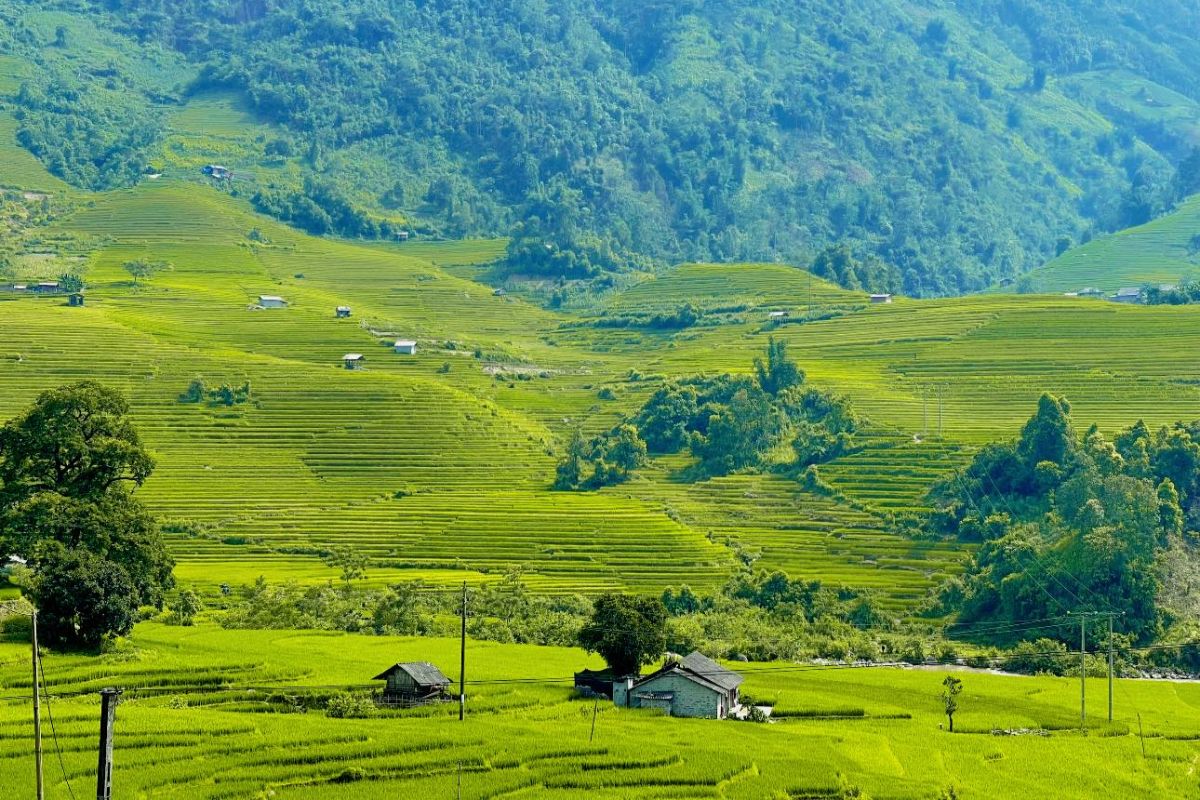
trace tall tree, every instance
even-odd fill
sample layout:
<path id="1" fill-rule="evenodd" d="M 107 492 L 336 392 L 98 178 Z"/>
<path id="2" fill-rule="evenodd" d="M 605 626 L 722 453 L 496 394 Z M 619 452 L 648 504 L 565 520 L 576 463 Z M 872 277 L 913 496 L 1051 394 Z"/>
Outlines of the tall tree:
<path id="1" fill-rule="evenodd" d="M 753 361 L 758 382 L 763 391 L 771 395 L 776 395 L 789 388 L 803 383 L 805 375 L 787 355 L 787 342 L 781 339 L 777 340 L 773 336 L 768 339 L 766 364 L 759 357 Z"/>
<path id="2" fill-rule="evenodd" d="M 642 665 L 649 663 L 661 655 L 666 647 L 666 610 L 660 598 L 640 597 L 609 593 L 596 598 L 592 617 L 579 633 L 580 645 L 588 651 L 600 654 L 615 674 L 620 676 L 636 674 Z"/>
<path id="3" fill-rule="evenodd" d="M 162 605 L 165 591 L 173 586 L 173 563 L 163 544 L 157 523 L 136 500 L 132 490 L 145 481 L 155 465 L 127 416 L 128 404 L 120 394 L 93 382 L 84 382 L 43 393 L 29 410 L 0 427 L 0 550 L 27 558 L 34 571 L 32 593 L 45 621 L 47 644 L 93 647 L 106 635 L 128 633 L 138 604 Z"/>

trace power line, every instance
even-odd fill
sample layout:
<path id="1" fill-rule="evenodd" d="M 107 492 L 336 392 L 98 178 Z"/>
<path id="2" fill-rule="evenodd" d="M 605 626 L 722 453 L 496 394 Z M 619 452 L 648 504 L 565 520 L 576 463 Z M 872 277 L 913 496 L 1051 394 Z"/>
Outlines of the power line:
<path id="1" fill-rule="evenodd" d="M 46 708 L 58 760 L 64 781 L 73 800 L 75 800 L 75 795 L 68 776 L 63 758 L 62 751 L 57 738 L 56 728 L 51 706 L 50 693 L 46 690 Z M 42 679 L 42 685 L 45 686 L 46 682 L 43 663 L 39 660 L 39 669 Z"/>

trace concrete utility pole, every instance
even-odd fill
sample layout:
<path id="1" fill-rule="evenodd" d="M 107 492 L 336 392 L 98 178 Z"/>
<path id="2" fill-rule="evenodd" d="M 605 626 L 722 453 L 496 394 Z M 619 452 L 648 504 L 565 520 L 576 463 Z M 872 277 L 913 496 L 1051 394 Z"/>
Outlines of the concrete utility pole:
<path id="1" fill-rule="evenodd" d="M 943 387 L 939 385 L 937 388 L 938 394 L 938 433 L 939 439 L 942 435 L 943 429 L 943 414 L 942 391 Z"/>
<path id="2" fill-rule="evenodd" d="M 467 584 L 465 580 L 462 587 L 461 610 L 460 662 L 459 721 L 464 720 L 465 714 L 465 656 L 467 621 Z"/>
<path id="3" fill-rule="evenodd" d="M 928 437 L 928 425 L 929 421 L 928 408 L 928 386 L 922 386 L 923 412 L 923 424 L 922 433 L 923 437 Z"/>
<path id="4" fill-rule="evenodd" d="M 1109 645 L 1108 662 L 1108 720 L 1111 724 L 1113 718 L 1114 650 L 1114 627 L 1113 618 L 1110 614 L 1108 618 L 1108 641 Z"/>
<path id="5" fill-rule="evenodd" d="M 35 748 L 36 782 L 36 800 L 44 800 L 43 755 L 40 715 L 40 675 L 39 650 L 37 628 L 37 613 L 35 609 L 31 615 L 32 627 L 33 714 L 34 718 Z"/>
<path id="6" fill-rule="evenodd" d="M 1107 611 L 1086 611 L 1084 612 L 1068 612 L 1069 616 L 1076 616 L 1080 617 L 1081 635 L 1080 660 L 1081 684 L 1081 730 L 1086 730 L 1086 633 L 1087 621 L 1089 617 L 1106 618 L 1108 622 L 1109 649 L 1108 656 L 1108 721 L 1113 722 L 1113 695 L 1115 650 L 1114 643 L 1113 618 L 1121 612 Z"/>
<path id="7" fill-rule="evenodd" d="M 1081 676 L 1081 731 L 1086 729 L 1086 714 L 1085 710 L 1086 692 L 1086 615 L 1080 615 L 1081 629 L 1081 647 L 1080 654 Z"/>
<path id="8" fill-rule="evenodd" d="M 97 800 L 111 800 L 112 792 L 112 783 L 111 779 L 112 767 L 113 739 L 116 707 L 122 691 L 114 688 L 106 688 L 100 691 L 101 703 L 100 734 L 97 779 Z"/>

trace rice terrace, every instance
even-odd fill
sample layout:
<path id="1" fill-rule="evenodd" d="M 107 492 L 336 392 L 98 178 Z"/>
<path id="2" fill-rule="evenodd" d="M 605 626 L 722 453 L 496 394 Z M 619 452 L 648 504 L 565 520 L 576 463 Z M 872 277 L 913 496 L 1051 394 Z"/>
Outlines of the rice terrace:
<path id="1" fill-rule="evenodd" d="M 1195 10 L 1170 0 L 1132 11 L 1116 3 L 730 2 L 409 3 L 398 0 L 199 2 L 0 0 L 0 798 L 103 798 L 775 798 L 1200 798 L 1200 102 Z"/>

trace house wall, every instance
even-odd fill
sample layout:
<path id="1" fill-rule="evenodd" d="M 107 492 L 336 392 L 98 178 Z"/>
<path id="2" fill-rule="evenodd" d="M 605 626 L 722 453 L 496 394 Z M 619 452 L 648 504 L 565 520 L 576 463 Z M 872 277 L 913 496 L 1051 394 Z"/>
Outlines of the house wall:
<path id="1" fill-rule="evenodd" d="M 697 717 L 718 718 L 724 715 L 723 694 L 698 684 L 677 674 L 664 674 L 639 685 L 634 691 L 635 699 L 638 692 L 674 692 L 674 697 L 670 712 L 672 716 L 683 717 Z"/>
<path id="2" fill-rule="evenodd" d="M 387 683 L 387 689 L 392 692 L 409 693 L 415 692 L 416 687 L 414 681 L 407 673 L 402 670 L 397 670 L 389 676 Z"/>

